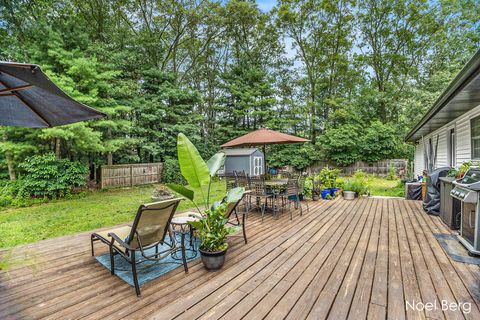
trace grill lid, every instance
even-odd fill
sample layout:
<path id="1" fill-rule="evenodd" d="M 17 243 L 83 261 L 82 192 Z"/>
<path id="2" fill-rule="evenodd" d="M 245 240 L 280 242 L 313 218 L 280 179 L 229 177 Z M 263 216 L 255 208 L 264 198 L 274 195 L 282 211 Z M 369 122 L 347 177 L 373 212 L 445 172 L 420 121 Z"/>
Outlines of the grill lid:
<path id="1" fill-rule="evenodd" d="M 465 174 L 460 183 L 464 185 L 470 185 L 474 183 L 480 182 L 480 168 L 470 168 Z"/>

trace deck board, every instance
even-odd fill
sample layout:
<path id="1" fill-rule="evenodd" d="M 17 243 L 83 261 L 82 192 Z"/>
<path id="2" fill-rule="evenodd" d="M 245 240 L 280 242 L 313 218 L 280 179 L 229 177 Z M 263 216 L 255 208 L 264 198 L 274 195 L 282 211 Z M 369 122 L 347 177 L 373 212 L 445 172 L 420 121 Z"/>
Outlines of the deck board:
<path id="1" fill-rule="evenodd" d="M 262 223 L 260 214 L 252 213 L 249 217 L 247 231 L 249 242 L 245 245 L 242 238 L 232 238 L 225 266 L 220 272 L 207 272 L 199 260 L 190 262 L 188 275 L 179 268 L 143 286 L 141 299 L 136 297 L 132 288 L 103 268 L 90 254 L 89 232 L 53 239 L 14 248 L 12 261 L 19 264 L 7 272 L 0 271 L 0 319 L 7 319 L 210 319 L 470 319 L 480 319 L 480 267 L 451 261 L 432 234 L 450 232 L 438 217 L 426 215 L 421 208 L 421 202 L 393 199 L 365 198 L 354 201 L 341 200 L 310 202 L 310 210 L 301 217 L 296 210 L 292 221 L 284 212 L 277 221 L 268 215 Z M 426 302 L 466 302 L 471 304 L 471 312 L 444 310 L 406 310 L 404 300 Z M 34 261 L 35 268 L 21 265 L 24 259 Z M 97 254 L 105 252 L 101 245 L 96 245 Z"/>

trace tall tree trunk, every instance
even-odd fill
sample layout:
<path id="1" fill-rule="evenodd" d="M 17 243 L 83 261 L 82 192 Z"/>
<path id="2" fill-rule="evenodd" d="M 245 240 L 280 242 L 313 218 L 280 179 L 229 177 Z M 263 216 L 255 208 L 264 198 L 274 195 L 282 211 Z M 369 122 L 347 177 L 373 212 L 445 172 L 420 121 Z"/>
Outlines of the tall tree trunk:
<path id="1" fill-rule="evenodd" d="M 113 165 L 113 154 L 112 152 L 108 152 L 107 155 L 107 164 L 109 165 Z"/>
<path id="2" fill-rule="evenodd" d="M 57 159 L 60 159 L 61 157 L 61 139 L 59 138 L 55 138 L 55 154 Z"/>
<path id="3" fill-rule="evenodd" d="M 14 164 L 13 155 L 10 151 L 6 151 L 4 155 L 7 163 L 8 171 L 10 180 L 16 180 L 16 174 Z M 8 139 L 8 136 L 6 132 L 4 132 L 3 136 L 3 140 L 5 143 Z"/>
<path id="4" fill-rule="evenodd" d="M 10 180 L 16 180 L 16 174 L 14 166 L 13 156 L 12 156 L 11 152 L 6 152 L 5 155 L 6 161 L 7 163 L 9 176 Z"/>

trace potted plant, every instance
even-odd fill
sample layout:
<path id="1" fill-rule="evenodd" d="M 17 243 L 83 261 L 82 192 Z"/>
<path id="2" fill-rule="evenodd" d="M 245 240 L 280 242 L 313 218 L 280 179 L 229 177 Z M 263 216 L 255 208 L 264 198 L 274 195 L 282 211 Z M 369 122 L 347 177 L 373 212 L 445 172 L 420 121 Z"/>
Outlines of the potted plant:
<path id="1" fill-rule="evenodd" d="M 325 186 L 321 186 L 321 195 L 322 199 L 330 199 L 331 197 L 331 192 L 330 188 L 326 188 Z"/>
<path id="2" fill-rule="evenodd" d="M 347 180 L 344 184 L 343 191 L 344 198 L 347 200 L 352 200 L 353 198 L 368 194 L 368 176 L 362 170 L 357 170 L 351 178 Z M 353 197 L 351 196 L 353 192 Z"/>
<path id="3" fill-rule="evenodd" d="M 161 201 L 171 199 L 175 196 L 168 190 L 168 189 L 165 185 L 161 185 L 157 187 L 153 190 L 152 197 L 151 197 L 153 201 Z"/>
<path id="4" fill-rule="evenodd" d="M 227 220 L 225 214 L 228 204 L 240 200 L 245 192 L 244 188 L 239 187 L 231 189 L 226 195 L 223 200 L 215 202 L 211 207 L 210 204 L 211 184 L 213 179 L 225 161 L 225 154 L 221 152 L 214 155 L 206 163 L 202 158 L 196 148 L 184 134 L 180 133 L 177 138 L 177 149 L 179 165 L 181 173 L 187 182 L 189 187 L 199 189 L 200 199 L 203 200 L 206 209 L 202 211 L 194 199 L 195 192 L 185 186 L 177 184 L 167 184 L 168 187 L 193 202 L 194 205 L 202 216 L 200 220 L 188 222 L 197 229 L 196 234 L 200 241 L 200 254 L 205 267 L 209 270 L 219 270 L 223 265 L 228 247 L 226 240 L 227 236 L 232 233 L 237 231 L 238 227 L 226 227 Z"/>
<path id="5" fill-rule="evenodd" d="M 343 188 L 343 196 L 345 200 L 354 200 L 355 198 L 355 190 L 354 192 L 355 187 L 354 187 L 352 179 L 347 179 L 349 180 L 345 181 Z"/>
<path id="6" fill-rule="evenodd" d="M 335 195 L 336 190 L 337 192 L 337 185 L 336 183 L 340 170 L 336 169 L 329 169 L 327 166 L 320 171 L 318 176 L 320 180 L 324 187 L 322 191 L 322 199 L 326 199 L 327 191 L 330 195 L 329 199 L 330 198 L 333 198 Z"/>
<path id="7" fill-rule="evenodd" d="M 238 231 L 238 227 L 234 226 L 230 227 L 226 227 L 227 220 L 225 216 L 228 204 L 239 200 L 244 192 L 244 188 L 239 188 L 230 189 L 223 201 L 214 203 L 212 208 L 205 210 L 205 214 L 204 218 L 197 221 L 191 221 L 190 224 L 197 229 L 197 235 L 200 240 L 200 252 L 202 261 L 206 269 L 213 271 L 220 269 L 223 265 L 228 247 L 228 243 L 226 241 L 228 235 L 237 231 Z"/>

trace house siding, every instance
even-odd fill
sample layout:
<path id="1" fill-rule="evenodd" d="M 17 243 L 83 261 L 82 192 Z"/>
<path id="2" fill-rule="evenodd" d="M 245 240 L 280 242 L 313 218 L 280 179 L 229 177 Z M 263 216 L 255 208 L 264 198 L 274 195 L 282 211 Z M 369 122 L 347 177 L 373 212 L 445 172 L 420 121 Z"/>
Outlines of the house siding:
<path id="1" fill-rule="evenodd" d="M 470 120 L 480 115 L 480 105 L 479 105 L 456 119 L 437 130 L 423 137 L 426 142 L 431 138 L 434 145 L 435 146 L 437 135 L 439 139 L 437 154 L 437 168 L 449 165 L 448 160 L 448 136 L 450 129 L 455 128 L 456 148 L 456 167 L 458 167 L 464 162 L 472 160 L 471 155 L 470 126 Z M 421 175 L 424 168 L 424 162 L 423 141 L 421 139 L 416 142 L 414 169 L 415 175 Z"/>
<path id="2" fill-rule="evenodd" d="M 250 174 L 250 156 L 246 155 L 248 156 L 227 156 L 225 160 L 225 165 L 224 163 L 226 173 L 232 173 L 235 171 L 245 171 L 245 173 Z"/>
<path id="3" fill-rule="evenodd" d="M 415 178 L 416 177 L 423 174 L 422 173 L 424 165 L 424 156 L 423 145 L 422 141 L 418 141 L 415 147 L 414 167 Z"/>

